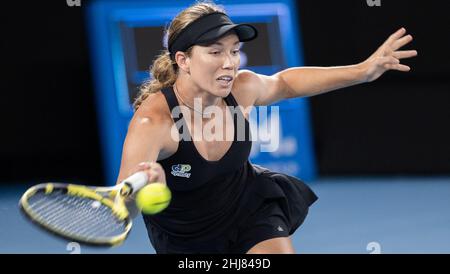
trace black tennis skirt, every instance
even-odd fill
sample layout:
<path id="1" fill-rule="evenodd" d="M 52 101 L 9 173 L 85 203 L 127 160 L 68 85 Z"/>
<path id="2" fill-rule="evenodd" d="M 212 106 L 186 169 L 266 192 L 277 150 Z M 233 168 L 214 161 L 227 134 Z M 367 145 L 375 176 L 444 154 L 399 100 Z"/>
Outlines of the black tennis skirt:
<path id="1" fill-rule="evenodd" d="M 289 228 L 289 233 L 292 234 L 303 222 L 309 208 L 318 198 L 308 185 L 298 178 L 278 172 L 271 171 L 258 165 L 252 164 L 254 172 L 254 176 L 255 180 L 251 186 L 252 192 L 258 197 L 249 197 L 248 200 L 247 206 L 250 210 L 249 214 L 253 214 L 266 204 L 272 202 L 276 202 L 283 212 L 288 222 Z"/>
<path id="2" fill-rule="evenodd" d="M 251 247 L 264 240 L 279 237 L 286 237 L 293 234 L 304 221 L 309 211 L 309 208 L 318 198 L 306 183 L 295 177 L 281 173 L 271 171 L 258 165 L 249 164 L 248 186 L 242 198 L 232 225 L 221 235 L 206 241 L 202 240 L 169 236 L 149 222 L 148 218 L 144 218 L 147 228 L 150 240 L 157 253 L 182 253 L 186 254 L 197 253 L 203 254 L 220 253 L 246 253 Z"/>

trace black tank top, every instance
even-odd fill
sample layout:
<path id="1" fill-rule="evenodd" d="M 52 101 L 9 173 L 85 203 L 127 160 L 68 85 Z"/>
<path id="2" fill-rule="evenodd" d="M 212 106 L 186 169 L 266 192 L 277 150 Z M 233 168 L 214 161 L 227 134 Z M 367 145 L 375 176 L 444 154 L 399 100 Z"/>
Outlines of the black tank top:
<path id="1" fill-rule="evenodd" d="M 178 237 L 190 237 L 201 238 L 206 235 L 218 235 L 232 223 L 240 209 L 240 203 L 243 199 L 250 165 L 248 158 L 252 146 L 249 123 L 243 116 L 233 95 L 231 93 L 224 99 L 227 105 L 228 111 L 230 106 L 235 107 L 235 111 L 232 113 L 234 128 L 234 138 L 230 147 L 221 159 L 214 161 L 207 160 L 199 154 L 192 140 L 180 140 L 177 151 L 168 158 L 158 161 L 164 169 L 168 186 L 172 192 L 172 199 L 170 205 L 162 212 L 154 216 L 144 215 L 146 220 L 167 234 Z M 179 105 L 172 87 L 161 90 L 171 111 Z M 180 136 L 187 133 L 181 131 L 187 130 L 186 122 L 181 113 L 180 117 L 172 117 L 178 128 Z M 237 119 L 243 119 L 245 126 L 245 136 L 241 139 L 242 130 L 238 132 Z"/>

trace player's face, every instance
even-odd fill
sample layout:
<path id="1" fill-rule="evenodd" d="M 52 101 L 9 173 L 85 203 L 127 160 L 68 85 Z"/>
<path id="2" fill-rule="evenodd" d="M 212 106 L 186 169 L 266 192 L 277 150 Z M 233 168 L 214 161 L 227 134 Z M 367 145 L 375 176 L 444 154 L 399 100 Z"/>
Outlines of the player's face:
<path id="1" fill-rule="evenodd" d="M 193 47 L 190 63 L 190 71 L 192 79 L 201 89 L 210 93 L 216 96 L 226 97 L 231 92 L 235 77 L 239 68 L 240 60 L 240 55 L 239 51 L 240 45 L 238 37 L 236 34 L 232 33 L 225 36 L 213 43 L 207 46 L 203 46 L 197 45 Z"/>

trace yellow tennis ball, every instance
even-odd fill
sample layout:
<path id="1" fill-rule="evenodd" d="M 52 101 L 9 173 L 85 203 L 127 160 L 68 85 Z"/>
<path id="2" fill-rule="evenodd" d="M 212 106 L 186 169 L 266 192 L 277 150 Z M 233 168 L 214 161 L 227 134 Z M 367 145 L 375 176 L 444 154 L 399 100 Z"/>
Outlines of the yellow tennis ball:
<path id="1" fill-rule="evenodd" d="M 156 214 L 160 212 L 166 208 L 169 204 L 171 200 L 171 193 L 169 188 L 163 183 L 151 183 L 142 188 L 136 195 L 136 205 L 143 213 L 148 214 Z"/>

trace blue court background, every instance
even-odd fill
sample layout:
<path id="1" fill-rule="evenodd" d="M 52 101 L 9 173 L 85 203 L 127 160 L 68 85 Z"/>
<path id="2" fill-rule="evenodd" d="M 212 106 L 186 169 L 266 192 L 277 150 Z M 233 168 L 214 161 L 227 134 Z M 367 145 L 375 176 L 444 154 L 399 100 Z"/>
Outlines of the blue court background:
<path id="1" fill-rule="evenodd" d="M 378 251 L 382 253 L 450 253 L 450 217 L 448 211 L 450 207 L 450 177 L 422 176 L 400 176 L 380 177 L 358 176 L 346 177 L 320 177 L 306 181 L 320 198 L 311 208 L 309 216 L 292 238 L 298 253 L 359 253 L 366 254 Z M 42 182 L 38 181 L 11 181 L 0 185 L 0 253 L 56 253 L 69 254 L 68 241 L 58 239 L 33 226 L 21 216 L 17 203 L 23 192 L 30 186 Z M 129 239 L 121 246 L 114 248 L 94 248 L 81 246 L 81 253 L 155 253 L 149 242 L 141 217 L 137 218 Z"/>
<path id="2" fill-rule="evenodd" d="M 450 215 L 447 210 L 450 206 L 450 177 L 435 177 L 351 178 L 324 178 L 308 183 L 320 198 L 311 208 L 309 215 L 304 223 L 292 237 L 296 252 L 318 254 L 366 254 L 377 253 L 388 254 L 405 253 L 410 254 L 433 253 L 450 253 Z M 69 254 L 73 251 L 68 241 L 59 239 L 33 226 L 20 214 L 17 204 L 18 200 L 28 185 L 6 186 L 0 187 L 0 213 L 2 217 L 2 224 L 0 228 L 0 253 L 46 253 Z M 80 245 L 80 252 L 85 254 L 92 253 L 155 253 L 149 241 L 143 220 L 140 215 L 135 221 L 129 237 L 121 246 L 110 248 L 96 248 Z"/>

